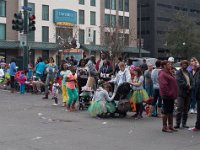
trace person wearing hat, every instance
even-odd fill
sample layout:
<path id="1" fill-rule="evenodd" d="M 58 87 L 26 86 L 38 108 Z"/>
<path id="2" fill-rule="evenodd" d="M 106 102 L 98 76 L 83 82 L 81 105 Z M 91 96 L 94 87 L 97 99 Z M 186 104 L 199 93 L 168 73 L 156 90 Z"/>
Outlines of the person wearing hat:
<path id="1" fill-rule="evenodd" d="M 190 63 L 186 60 L 184 60 L 180 62 L 181 69 L 176 72 L 176 78 L 178 85 L 178 91 L 177 106 L 176 121 L 176 125 L 177 126 L 173 127 L 177 129 L 180 128 L 180 125 L 182 121 L 182 127 L 185 128 L 190 128 L 185 124 L 187 123 L 188 113 L 190 101 L 192 85 L 192 77 L 187 68 L 189 64 Z"/>

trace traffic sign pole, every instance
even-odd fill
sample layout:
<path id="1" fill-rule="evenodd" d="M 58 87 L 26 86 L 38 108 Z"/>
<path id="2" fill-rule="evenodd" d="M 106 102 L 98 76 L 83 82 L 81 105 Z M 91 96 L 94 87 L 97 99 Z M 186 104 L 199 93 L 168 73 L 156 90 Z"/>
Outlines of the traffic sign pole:
<path id="1" fill-rule="evenodd" d="M 24 71 L 27 71 L 28 69 L 28 63 L 29 59 L 28 50 L 28 31 L 29 33 L 28 28 L 28 9 L 24 9 L 24 39 L 26 40 L 25 43 L 27 44 L 23 45 L 24 54 L 23 61 L 23 67 Z M 28 0 L 24 0 L 24 7 L 22 8 L 28 8 Z"/>

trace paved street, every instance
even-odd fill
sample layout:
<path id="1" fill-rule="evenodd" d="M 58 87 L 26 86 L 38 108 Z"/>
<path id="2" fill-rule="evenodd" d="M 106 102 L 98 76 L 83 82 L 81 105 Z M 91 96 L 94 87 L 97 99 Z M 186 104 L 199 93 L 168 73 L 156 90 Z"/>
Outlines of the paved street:
<path id="1" fill-rule="evenodd" d="M 35 95 L 27 94 L 23 95 L 15 94 L 11 94 L 7 91 L 0 91 L 0 150 L 199 150 L 200 144 L 200 133 L 195 133 L 185 130 L 181 130 L 177 133 L 170 134 L 162 133 L 160 129 L 161 127 L 161 120 L 154 118 L 145 118 L 141 120 L 133 120 L 132 118 L 118 119 L 96 119 L 92 118 L 85 112 L 77 112 L 71 113 L 65 112 L 63 107 L 60 106 L 56 107 L 50 105 L 52 104 L 51 100 L 42 100 L 40 95 Z M 195 115 L 190 116 L 188 125 L 193 126 L 195 119 Z"/>

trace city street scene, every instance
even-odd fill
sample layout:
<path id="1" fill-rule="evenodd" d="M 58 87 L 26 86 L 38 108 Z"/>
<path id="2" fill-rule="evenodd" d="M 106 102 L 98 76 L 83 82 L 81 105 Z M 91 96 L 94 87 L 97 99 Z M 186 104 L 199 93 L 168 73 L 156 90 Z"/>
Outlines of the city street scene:
<path id="1" fill-rule="evenodd" d="M 200 145 L 200 24 L 200 0 L 63 0 L 0 0 L 0 150 L 104 150 L 200 150 Z"/>

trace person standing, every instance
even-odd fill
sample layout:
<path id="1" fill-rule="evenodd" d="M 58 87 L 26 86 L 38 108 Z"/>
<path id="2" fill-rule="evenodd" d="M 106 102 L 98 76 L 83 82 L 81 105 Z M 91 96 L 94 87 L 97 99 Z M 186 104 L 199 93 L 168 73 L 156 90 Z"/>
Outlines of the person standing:
<path id="1" fill-rule="evenodd" d="M 189 130 L 194 131 L 200 131 L 200 68 L 198 65 L 195 72 L 195 75 L 193 75 L 194 93 L 197 104 L 197 117 L 195 127 L 190 128 Z"/>
<path id="2" fill-rule="evenodd" d="M 162 119 L 163 126 L 162 131 L 165 132 L 170 132 L 177 131 L 173 126 L 173 116 L 174 106 L 174 102 L 178 95 L 178 87 L 177 82 L 175 76 L 171 73 L 172 65 L 169 61 L 163 61 L 162 64 L 162 69 L 159 73 L 159 77 L 158 77 L 160 89 L 160 94 L 162 98 L 163 102 L 163 121 Z"/>
<path id="3" fill-rule="evenodd" d="M 143 59 L 143 64 L 140 65 L 140 68 L 143 74 L 144 74 L 144 73 L 148 68 L 146 61 L 146 59 Z"/>
<path id="4" fill-rule="evenodd" d="M 177 126 L 173 127 L 177 129 L 180 128 L 181 120 L 182 122 L 182 127 L 185 128 L 189 128 L 186 124 L 187 122 L 189 106 L 191 94 L 192 84 L 192 78 L 191 74 L 187 70 L 187 68 L 189 64 L 187 60 L 184 60 L 180 62 L 181 69 L 177 71 L 176 75 L 176 79 L 178 84 L 178 89 L 179 89 L 178 93 L 177 104 L 176 123 L 176 125 Z"/>
<path id="5" fill-rule="evenodd" d="M 44 73 L 46 66 L 46 64 L 44 63 L 42 58 L 40 57 L 38 57 L 37 62 L 35 67 L 36 77 L 41 79 L 42 81 L 44 77 Z"/>
<path id="6" fill-rule="evenodd" d="M 10 67 L 9 71 L 10 77 L 11 91 L 11 93 L 14 93 L 15 90 L 14 87 L 15 78 L 14 77 L 17 70 L 16 65 L 16 60 L 13 58 L 12 58 L 10 63 Z"/>
<path id="7" fill-rule="evenodd" d="M 196 81 L 194 80 L 197 74 L 196 74 L 198 70 L 199 66 L 199 64 L 198 60 L 194 57 L 192 58 L 191 58 L 190 62 L 191 68 L 190 72 L 191 72 L 193 80 Z M 190 113 L 192 114 L 197 113 L 196 104 L 195 87 L 194 89 L 193 87 L 192 92 L 192 93 L 190 105 Z"/>
<path id="8" fill-rule="evenodd" d="M 83 87 L 86 85 L 88 77 L 88 72 L 86 66 L 86 61 L 83 59 L 81 59 L 78 65 L 77 72 L 76 71 L 78 84 L 79 93 L 80 95 L 82 88 Z"/>
<path id="9" fill-rule="evenodd" d="M 153 82 L 151 78 L 151 74 L 153 69 L 153 65 L 152 64 L 148 64 L 148 71 L 147 69 L 144 73 L 145 83 L 145 88 L 147 92 L 149 97 L 152 97 L 153 95 Z"/>
<path id="10" fill-rule="evenodd" d="M 88 72 L 89 76 L 87 80 L 86 87 L 90 87 L 93 91 L 94 90 L 96 89 L 98 73 L 95 67 L 96 62 L 95 61 L 95 56 L 91 56 L 90 59 L 86 65 L 87 69 L 88 67 Z"/>
<path id="11" fill-rule="evenodd" d="M 66 80 L 66 84 L 68 96 L 67 106 L 66 111 L 74 111 L 76 110 L 75 105 L 75 104 L 78 99 L 78 93 L 76 88 L 77 78 L 76 73 L 75 75 L 76 71 L 76 70 L 74 66 L 71 66 L 70 71 L 71 69 L 71 73 L 67 75 Z"/>
<path id="12" fill-rule="evenodd" d="M 48 87 L 53 84 L 55 77 L 56 79 L 57 73 L 57 67 L 55 63 L 54 64 L 54 60 L 53 57 L 50 57 L 49 60 L 49 64 L 46 65 L 46 72 L 47 74 L 45 84 L 45 97 L 44 95 L 43 99 L 48 99 L 49 88 Z"/>
<path id="13" fill-rule="evenodd" d="M 132 97 L 132 99 L 130 101 L 131 105 L 136 104 L 136 113 L 133 117 L 137 119 L 141 119 L 143 117 L 142 114 L 144 109 L 143 104 L 143 102 L 148 100 L 149 98 L 147 93 L 143 87 L 144 75 L 143 77 L 142 72 L 140 68 L 136 68 L 134 71 L 134 76 L 135 74 L 133 81 L 129 83 L 133 86 L 134 90 Z"/>
<path id="14" fill-rule="evenodd" d="M 62 81 L 62 91 L 63 105 L 65 108 L 67 101 L 68 97 L 66 83 L 66 78 L 71 72 L 68 68 L 68 67 L 67 63 L 63 63 L 61 66 L 61 72 L 60 73 Z"/>
<path id="15" fill-rule="evenodd" d="M 23 73 L 22 71 L 19 79 L 20 89 L 20 94 L 24 94 L 25 92 L 25 83 L 27 79 L 24 72 Z"/>
<path id="16" fill-rule="evenodd" d="M 162 100 L 160 95 L 159 86 L 158 75 L 161 69 L 161 61 L 159 60 L 157 60 L 155 64 L 156 66 L 156 68 L 152 71 L 151 76 L 151 77 L 153 84 L 153 99 L 154 97 L 153 101 L 152 106 L 150 106 L 149 112 L 149 116 L 152 116 L 152 112 L 153 113 L 155 108 L 157 107 L 157 111 L 155 115 L 154 113 L 153 116 L 162 117 L 161 111 L 162 105 Z"/>

